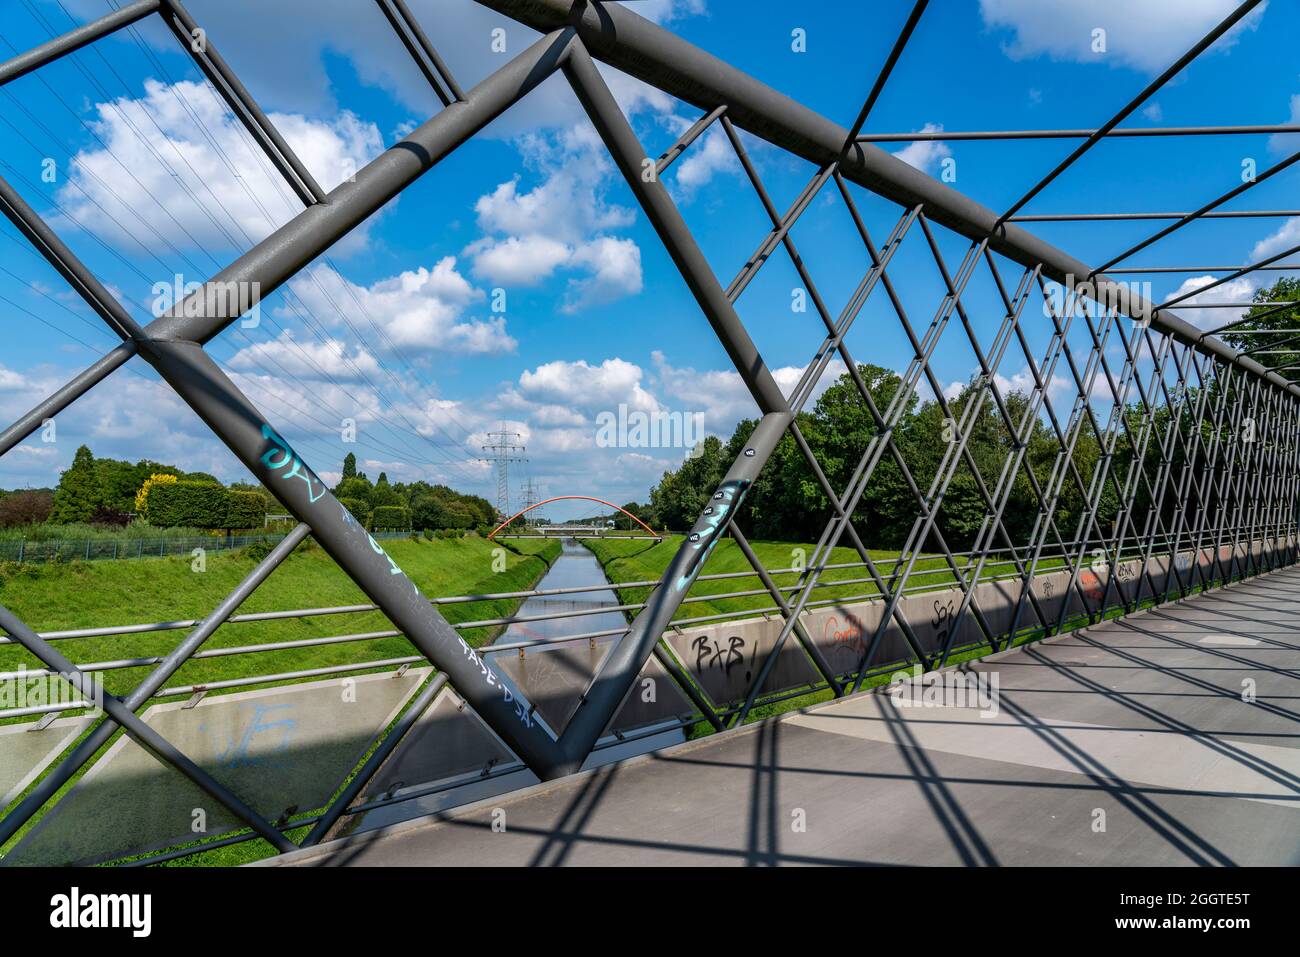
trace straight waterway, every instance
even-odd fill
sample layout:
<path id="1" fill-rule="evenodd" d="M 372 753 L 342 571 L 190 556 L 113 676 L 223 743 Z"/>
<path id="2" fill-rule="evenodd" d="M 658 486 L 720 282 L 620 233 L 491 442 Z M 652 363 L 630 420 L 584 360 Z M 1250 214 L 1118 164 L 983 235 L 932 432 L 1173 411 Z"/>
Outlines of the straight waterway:
<path id="1" fill-rule="evenodd" d="M 546 639 L 548 644 L 493 653 L 491 645 L 480 652 L 500 679 L 516 692 L 521 682 L 528 688 L 522 696 L 534 704 L 537 712 L 555 732 L 560 733 L 577 705 L 577 700 L 618 636 L 596 640 L 554 641 L 569 636 L 625 629 L 628 621 L 621 610 L 597 611 L 600 607 L 612 609 L 620 603 L 612 586 L 568 595 L 539 595 L 526 599 L 512 617 L 566 616 L 512 624 L 492 643 L 499 646 Z M 404 801 L 366 813 L 357 830 L 369 830 L 456 807 L 539 782 L 529 770 L 521 770 L 459 785 L 445 791 Z M 610 584 L 594 554 L 576 540 L 564 538 L 561 554 L 534 588 L 540 591 Z M 603 749 L 589 758 L 584 767 L 595 767 L 685 741 L 684 731 L 675 728 Z M 428 741 L 426 746 L 442 746 L 436 739 Z M 574 616 L 579 611 L 595 612 Z"/>

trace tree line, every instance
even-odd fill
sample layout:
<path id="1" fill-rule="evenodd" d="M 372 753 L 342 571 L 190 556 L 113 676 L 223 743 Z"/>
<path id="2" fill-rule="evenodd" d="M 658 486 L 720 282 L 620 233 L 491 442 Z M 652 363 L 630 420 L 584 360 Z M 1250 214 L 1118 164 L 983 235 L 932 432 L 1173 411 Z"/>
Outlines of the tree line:
<path id="1" fill-rule="evenodd" d="M 1105 475 L 1094 516 L 1084 524 L 1083 536 L 1112 535 L 1119 520 L 1129 543 L 1144 533 L 1193 526 L 1217 516 L 1229 491 L 1203 479 L 1210 449 L 1217 446 L 1222 461 L 1231 445 L 1254 438 L 1213 421 L 1212 410 L 1247 402 L 1242 376 L 1229 383 L 1211 375 L 1180 390 L 1169 381 L 1146 396 L 1156 409 L 1149 420 L 1132 388 L 1110 459 L 1103 467 L 1098 432 L 1107 422 L 1084 419 L 1068 457 L 1062 455 L 1056 429 L 1040 406 L 1027 429 L 1023 451 L 1001 517 L 1009 538 L 1018 545 L 1028 542 L 1042 510 L 1039 496 L 1058 488 L 1051 512 L 1060 539 L 1071 541 L 1078 533 L 1094 474 Z M 898 455 L 885 448 L 852 514 L 854 526 L 868 547 L 895 550 L 904 544 L 920 511 L 917 493 L 928 494 L 968 406 L 977 402 L 965 458 L 953 470 L 934 523 L 938 533 L 951 550 L 970 549 L 989 515 L 983 490 L 992 498 L 1004 467 L 1021 447 L 1005 420 L 1020 425 L 1031 399 L 1021 391 L 1004 394 L 1006 418 L 983 383 L 973 380 L 948 401 L 947 414 L 939 402 L 911 395 L 891 436 Z M 831 514 L 831 503 L 792 435 L 787 432 L 748 493 L 737 520 L 743 532 L 756 538 L 816 542 Z M 836 495 L 844 493 L 869 443 L 878 436 L 876 422 L 849 374 L 843 374 L 796 422 Z M 741 421 L 727 442 L 709 436 L 679 468 L 666 471 L 650 493 L 648 504 L 628 503 L 625 507 L 658 529 L 682 531 L 693 526 L 732 462 L 742 453 L 756 420 Z M 1283 277 L 1254 295 L 1254 305 L 1221 338 L 1238 349 L 1253 348 L 1259 362 L 1285 372 L 1300 362 L 1300 310 L 1275 304 L 1300 301 L 1300 277 Z M 878 411 L 886 411 L 902 383 L 895 371 L 863 364 L 857 370 Z M 1064 433 L 1074 395 L 1053 405 Z M 935 549 L 939 540 L 932 531 L 917 547 Z M 1150 382 L 1150 367 L 1141 370 L 1144 387 Z M 1048 529 L 1045 542 L 1055 546 L 1056 535 Z M 1120 510 L 1123 498 L 1132 499 L 1127 513 Z M 630 521 L 620 514 L 617 525 L 628 528 Z M 1173 476 L 1161 495 L 1162 476 Z"/>
<path id="2" fill-rule="evenodd" d="M 268 516 L 281 510 L 271 491 L 258 483 L 235 482 L 225 485 L 212 475 L 146 459 L 133 462 L 95 456 L 87 445 L 79 446 L 70 467 L 63 471 L 55 489 L 0 490 L 0 527 L 84 524 L 101 527 L 123 527 L 135 521 L 159 528 L 189 528 L 234 531 L 263 527 Z M 348 454 L 343 463 L 342 477 L 333 492 L 357 519 L 371 529 L 462 530 L 492 528 L 496 511 L 486 499 L 427 482 L 391 483 L 384 472 L 373 482 L 356 468 L 355 455 Z"/>
<path id="3" fill-rule="evenodd" d="M 358 471 L 355 455 L 348 453 L 343 462 L 341 479 L 333 490 L 336 497 L 357 519 L 373 529 L 454 530 L 470 530 L 491 531 L 496 521 L 496 508 L 484 497 L 459 493 L 445 485 L 418 480 L 410 483 L 391 483 L 385 472 L 381 472 L 373 483 L 364 472 Z"/>

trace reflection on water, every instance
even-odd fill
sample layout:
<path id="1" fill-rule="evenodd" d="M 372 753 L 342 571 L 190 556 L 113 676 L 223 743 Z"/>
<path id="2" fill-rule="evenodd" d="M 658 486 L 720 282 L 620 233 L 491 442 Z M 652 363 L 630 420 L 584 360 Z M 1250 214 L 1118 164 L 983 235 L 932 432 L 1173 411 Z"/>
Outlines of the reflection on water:
<path id="1" fill-rule="evenodd" d="M 622 612 L 612 611 L 543 621 L 517 623 L 512 625 L 497 639 L 497 643 L 508 643 L 611 630 L 626 627 L 627 622 Z M 535 587 L 539 590 L 569 588 L 608 583 L 603 570 L 593 554 L 578 542 L 567 539 L 562 541 L 562 554 Z M 619 603 L 612 587 L 568 595 L 538 596 L 527 599 L 513 617 L 528 617 L 586 611 L 615 606 Z"/>
<path id="2" fill-rule="evenodd" d="M 520 606 L 523 616 L 551 614 L 570 615 L 545 621 L 515 623 L 495 645 L 542 640 L 542 644 L 493 652 L 490 646 L 484 654 L 497 674 L 534 709 L 535 716 L 557 734 L 563 734 L 596 674 L 600 671 L 608 654 L 627 633 L 628 625 L 622 611 L 613 610 L 619 601 L 613 588 L 603 587 L 570 595 L 534 596 Z M 635 733 L 656 725 L 672 724 L 691 708 L 660 666 L 651 660 L 642 671 L 634 693 L 623 702 L 609 729 L 617 733 Z M 575 540 L 564 541 L 562 554 L 538 585 L 539 590 L 569 588 L 609 584 L 594 556 Z M 661 739 L 633 752 L 664 746 Z"/>
<path id="3" fill-rule="evenodd" d="M 567 616 L 512 624 L 493 643 L 499 645 L 550 639 L 548 644 L 493 653 L 489 646 L 483 656 L 510 690 L 536 708 L 534 713 L 556 734 L 561 734 L 617 635 L 596 639 L 557 642 L 553 639 L 594 633 L 625 630 L 628 622 L 621 611 L 599 611 L 619 604 L 613 588 L 602 588 L 568 595 L 538 595 L 524 601 L 513 617 Z M 537 591 L 609 584 L 594 554 L 573 539 L 562 540 L 562 553 L 535 587 Z"/>

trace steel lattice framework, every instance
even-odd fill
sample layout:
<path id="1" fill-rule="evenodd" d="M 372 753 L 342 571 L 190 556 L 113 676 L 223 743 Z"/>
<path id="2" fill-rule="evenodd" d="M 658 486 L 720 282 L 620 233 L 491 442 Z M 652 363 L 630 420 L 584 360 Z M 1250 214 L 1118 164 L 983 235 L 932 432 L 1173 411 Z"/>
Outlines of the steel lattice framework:
<path id="1" fill-rule="evenodd" d="M 963 621 L 974 620 L 989 648 L 999 650 L 1028 628 L 1049 635 L 1067 626 L 1067 604 L 1053 614 L 1031 586 L 1047 554 L 1060 560 L 1091 621 L 1117 600 L 1126 612 L 1294 560 L 1300 468 L 1300 390 L 1288 377 L 1179 319 L 1167 303 L 1158 307 L 1102 273 L 1191 221 L 1212 218 L 1244 185 L 1190 213 L 1148 215 L 1174 222 L 1096 270 L 1027 232 L 1018 223 L 1052 218 L 1016 214 L 1105 136 L 1141 135 L 1116 126 L 1259 3 L 1245 2 L 1100 129 L 946 134 L 947 138 L 1074 137 L 1083 142 L 1001 216 L 871 145 L 925 134 L 863 134 L 863 126 L 927 4 L 917 2 L 854 123 L 846 130 L 617 4 L 564 0 L 478 0 L 544 36 L 473 89 L 463 92 L 403 0 L 377 2 L 445 108 L 327 195 L 209 41 L 191 44 L 200 27 L 178 0 L 140 0 L 0 65 L 0 83 L 7 83 L 148 16 L 160 16 L 304 204 L 304 210 L 161 317 L 141 326 L 8 183 L 0 181 L 3 212 L 123 342 L 2 432 L 3 455 L 135 356 L 145 359 L 301 524 L 127 696 L 105 700 L 106 716 L 0 823 L 2 846 L 121 730 L 190 779 L 281 852 L 296 847 L 283 832 L 152 729 L 136 714 L 299 543 L 311 535 L 439 672 L 407 712 L 417 716 L 449 683 L 531 771 L 544 780 L 571 773 L 583 763 L 653 655 L 715 729 L 742 723 L 754 707 L 784 644 L 796 642 L 837 697 L 861 689 L 887 627 L 900 629 L 915 659 L 930 669 L 946 664 Z M 552 730 L 470 647 L 205 351 L 205 345 L 241 316 L 225 290 L 250 283 L 269 295 L 554 73 L 563 74 L 757 405 L 761 418 L 667 570 L 607 658 L 566 727 Z M 732 536 L 785 621 L 740 708 L 713 708 L 662 639 L 715 546 Z M 721 126 L 772 225 L 738 274 L 725 287 L 710 267 L 660 178 L 714 124 Z M 781 588 L 733 521 L 778 443 L 789 434 L 832 508 L 797 588 Z M 736 302 L 779 247 L 785 249 L 815 309 L 820 339 L 794 389 L 783 392 L 737 313 Z M 845 542 L 856 552 L 885 609 L 856 669 L 837 674 L 800 621 L 835 549 Z M 876 428 L 844 487 L 835 488 L 797 423 L 825 369 L 841 359 Z M 823 298 L 792 237 L 792 227 L 822 190 L 836 190 L 849 211 L 871 265 L 838 311 Z M 649 158 L 596 66 L 597 59 L 697 107 L 703 116 L 659 159 Z M 885 296 L 914 354 L 892 399 L 881 408 L 859 372 L 846 335 L 871 295 Z M 900 559 L 888 567 L 872 557 L 852 516 L 883 461 L 896 463 L 916 510 Z M 952 626 L 939 647 L 927 647 L 899 606 L 924 550 L 943 559 L 961 595 Z M 953 431 L 933 477 L 913 475 L 894 432 L 918 389 L 932 391 Z M 788 209 L 775 206 L 738 134 L 742 130 L 813 164 L 817 171 Z M 932 314 L 909 316 L 888 269 L 905 242 L 929 250 L 942 281 Z M 985 513 L 971 551 L 955 552 L 937 522 L 958 470 L 972 476 Z M 930 362 L 945 333 L 967 342 L 978 362 L 977 401 L 951 404 Z M 305 845 L 323 839 L 415 719 L 400 720 L 313 826 Z M 969 443 L 984 400 L 1014 442 L 998 476 L 988 481 L 972 456 Z M 975 594 L 989 562 L 1005 555 L 1019 590 L 1009 626 L 990 621 Z M 88 692 L 88 676 L 14 614 L 0 606 L 0 628 L 45 664 Z M 995 284 L 1004 312 L 992 340 L 981 342 L 963 296 L 978 272 Z M 1005 515 L 1013 484 L 1027 481 L 1037 510 L 1029 540 L 1015 541 Z M 853 196 L 857 187 L 897 204 L 898 218 L 886 236 L 872 236 Z M 1045 420 L 1058 447 L 1046 482 L 1025 461 L 1030 433 Z M 1010 356 L 1023 357 L 1032 378 L 1027 404 L 1013 408 L 998 377 Z M 1046 302 L 1051 329 L 1046 351 L 1033 351 L 1024 327 Z M 1085 504 L 1075 528 L 1059 527 L 1061 496 L 1078 495 Z M 940 252 L 940 229 L 970 243 L 955 268 Z M 1100 598 L 1081 587 L 1098 551 L 1108 573 Z M 1095 439 L 1101 455 L 1086 475 L 1074 453 L 1083 435 Z M 1214 566 L 1180 568 L 1179 554 L 1214 549 Z M 1225 275 L 1215 285 L 1281 263 L 1294 249 Z M 1117 570 L 1124 557 L 1140 559 L 1138 578 L 1124 587 Z M 1068 411 L 1048 396 L 1057 377 L 1068 382 Z M 1098 515 L 1107 495 L 1120 503 L 1109 530 Z M 1053 306 L 1046 284 L 1067 283 L 1066 301 Z M 1266 128 L 1206 128 L 1161 131 L 1221 134 Z M 1257 177 L 1262 181 L 1298 160 L 1298 153 Z M 1162 559 L 1169 571 L 1162 583 L 1153 570 Z"/>

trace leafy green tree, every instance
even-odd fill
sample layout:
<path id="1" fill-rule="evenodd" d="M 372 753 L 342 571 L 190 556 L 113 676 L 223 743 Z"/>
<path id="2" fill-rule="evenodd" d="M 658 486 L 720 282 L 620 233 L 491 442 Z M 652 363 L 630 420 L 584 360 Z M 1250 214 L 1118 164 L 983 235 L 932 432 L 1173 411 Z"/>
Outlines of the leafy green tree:
<path id="1" fill-rule="evenodd" d="M 897 374 L 880 366 L 860 365 L 857 370 L 859 384 L 846 372 L 796 422 L 834 495 L 843 497 L 854 481 L 864 454 L 873 449 L 870 477 L 856 498 L 852 526 L 869 547 L 895 549 L 907 542 L 919 515 L 918 495 L 942 496 L 930 534 L 912 544 L 923 550 L 938 550 L 940 541 L 956 551 L 970 548 L 976 540 L 1004 545 L 988 505 L 1005 497 L 1000 519 L 1013 541 L 1023 543 L 1043 532 L 1039 494 L 1048 496 L 1056 474 L 1054 530 L 1047 529 L 1047 545 L 1076 538 L 1080 531 L 1095 537 L 1097 525 L 1108 532 L 1119 510 L 1114 481 L 1105 483 L 1093 526 L 1081 528 L 1087 514 L 1084 491 L 1104 461 L 1095 435 L 1086 424 L 1075 441 L 1071 461 L 1065 461 L 1055 434 L 1041 410 L 1022 392 L 1003 393 L 1000 407 L 985 386 L 973 380 L 944 403 L 909 395 L 890 433 L 891 443 L 881 442 L 876 413 L 883 416 L 903 386 Z M 748 493 L 736 522 L 752 537 L 815 542 L 832 512 L 824 485 L 789 432 L 780 441 Z M 741 421 L 725 447 L 706 444 L 703 455 L 667 472 L 651 493 L 651 505 L 663 525 L 676 531 L 690 527 L 731 462 L 741 454 L 757 422 Z M 1128 465 L 1120 448 L 1111 463 L 1121 484 Z M 1159 456 L 1158 443 L 1148 447 L 1148 456 Z M 871 396 L 871 406 L 863 399 L 862 388 Z"/>
<path id="2" fill-rule="evenodd" d="M 400 507 L 405 504 L 404 499 L 390 484 L 386 474 L 381 472 L 370 495 L 371 506 L 375 508 Z"/>
<path id="3" fill-rule="evenodd" d="M 87 445 L 82 445 L 76 451 L 72 465 L 62 473 L 59 484 L 55 492 L 53 505 L 50 515 L 50 522 L 58 524 L 88 522 L 95 511 L 104 504 L 103 494 L 99 482 L 93 455 Z"/>
<path id="4" fill-rule="evenodd" d="M 660 484 L 651 493 L 651 505 L 663 524 L 674 530 L 684 530 L 692 527 L 723 477 L 728 464 L 722 461 L 722 443 L 716 436 L 708 436 L 676 471 L 665 472 Z"/>
<path id="5" fill-rule="evenodd" d="M 1300 277 L 1285 276 L 1279 279 L 1269 288 L 1258 290 L 1252 300 L 1257 304 L 1248 310 L 1241 325 L 1222 334 L 1221 338 L 1238 349 L 1259 348 L 1259 353 L 1251 356 L 1264 365 L 1274 367 L 1292 365 L 1300 361 L 1300 333 L 1295 332 L 1300 326 L 1300 307 L 1282 308 L 1272 303 L 1300 301 Z"/>
<path id="6" fill-rule="evenodd" d="M 333 492 L 339 498 L 346 498 L 365 503 L 367 510 L 373 506 L 372 497 L 374 489 L 370 482 L 360 475 L 342 480 Z"/>
<path id="7" fill-rule="evenodd" d="M 353 453 L 348 453 L 343 460 L 341 480 L 345 481 L 357 477 L 356 458 Z"/>
<path id="8" fill-rule="evenodd" d="M 463 529 L 472 528 L 476 523 L 474 514 L 459 502 L 449 500 L 437 495 L 427 495 L 416 501 L 411 510 L 410 519 L 412 528 L 419 530 L 456 528 Z"/>

